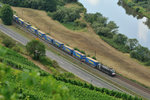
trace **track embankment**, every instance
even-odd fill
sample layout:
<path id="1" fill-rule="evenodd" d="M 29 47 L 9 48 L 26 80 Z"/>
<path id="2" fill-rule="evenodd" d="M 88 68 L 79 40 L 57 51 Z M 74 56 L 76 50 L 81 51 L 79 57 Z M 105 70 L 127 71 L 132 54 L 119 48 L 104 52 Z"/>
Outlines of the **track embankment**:
<path id="1" fill-rule="evenodd" d="M 101 39 L 100 39 L 98 35 L 97 35 L 90 29 L 87 30 L 87 32 L 79 31 L 72 31 L 66 28 L 58 22 L 53 20 L 49 17 L 47 16 L 46 12 L 42 11 L 25 8 L 13 7 L 13 10 L 15 10 L 18 16 L 19 16 L 26 21 L 35 26 L 41 30 L 47 33 L 50 33 L 51 36 L 62 42 L 66 44 L 68 44 L 72 47 L 76 47 L 82 50 L 86 51 L 86 53 L 92 55 L 90 56 L 94 56 L 96 51 L 96 56 L 98 60 L 99 61 L 108 66 L 113 68 L 119 73 L 126 77 L 141 83 L 149 87 L 150 87 L 150 68 L 144 66 L 139 64 L 139 63 L 132 59 L 126 54 L 124 54 L 118 51 L 106 43 Z"/>

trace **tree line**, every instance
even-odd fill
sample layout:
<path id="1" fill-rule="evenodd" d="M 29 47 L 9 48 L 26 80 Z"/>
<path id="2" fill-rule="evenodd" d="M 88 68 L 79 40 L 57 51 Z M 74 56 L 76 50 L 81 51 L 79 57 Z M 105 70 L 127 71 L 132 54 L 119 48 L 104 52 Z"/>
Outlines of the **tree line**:
<path id="1" fill-rule="evenodd" d="M 150 50 L 147 48 L 140 45 L 137 39 L 128 39 L 128 37 L 120 33 L 118 33 L 118 26 L 112 21 L 110 21 L 108 22 L 107 18 L 102 16 L 102 14 L 98 13 L 94 14 L 88 13 L 90 14 L 85 14 L 85 16 L 84 17 L 87 22 L 89 22 L 94 30 L 102 39 L 115 48 L 121 51 L 126 53 L 130 53 L 130 55 L 131 57 L 136 59 L 144 63 L 146 64 L 144 65 L 150 65 Z"/>

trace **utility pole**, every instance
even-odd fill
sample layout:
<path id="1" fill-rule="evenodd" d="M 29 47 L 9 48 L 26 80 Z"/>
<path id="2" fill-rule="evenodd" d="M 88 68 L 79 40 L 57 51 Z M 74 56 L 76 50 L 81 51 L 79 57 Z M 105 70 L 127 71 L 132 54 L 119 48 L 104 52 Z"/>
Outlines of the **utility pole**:
<path id="1" fill-rule="evenodd" d="M 95 59 L 96 57 L 96 49 L 95 51 Z"/>

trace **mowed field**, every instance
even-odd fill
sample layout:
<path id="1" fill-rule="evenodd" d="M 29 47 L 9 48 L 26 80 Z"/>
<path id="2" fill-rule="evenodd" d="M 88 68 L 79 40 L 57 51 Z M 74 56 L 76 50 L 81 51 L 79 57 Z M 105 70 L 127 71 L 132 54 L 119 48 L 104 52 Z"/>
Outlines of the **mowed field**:
<path id="1" fill-rule="evenodd" d="M 30 9 L 28 8 L 12 7 L 16 12 L 18 16 L 36 27 L 44 32 L 49 33 L 54 38 L 74 48 L 75 47 L 80 48 L 78 49 L 86 51 L 86 53 L 92 55 L 90 56 L 94 56 L 96 51 L 96 56 L 97 60 L 103 63 L 103 64 L 113 68 L 119 73 L 129 78 L 137 81 L 145 85 L 150 87 L 150 68 L 141 65 L 134 60 L 130 58 L 127 54 L 124 54 L 118 51 L 103 41 L 99 36 L 95 34 L 91 28 L 89 28 L 88 27 L 87 32 L 81 31 L 72 31 L 66 28 L 61 24 L 58 22 L 53 20 L 49 17 L 47 16 L 46 12 L 37 10 Z"/>

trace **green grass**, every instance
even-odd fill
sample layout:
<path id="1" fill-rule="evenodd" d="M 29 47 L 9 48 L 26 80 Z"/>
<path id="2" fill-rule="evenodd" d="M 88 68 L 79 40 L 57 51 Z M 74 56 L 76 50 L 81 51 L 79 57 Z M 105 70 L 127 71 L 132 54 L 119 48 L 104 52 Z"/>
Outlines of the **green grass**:
<path id="1" fill-rule="evenodd" d="M 80 31 L 78 30 L 82 31 L 80 30 L 86 31 L 86 28 L 82 28 L 82 27 L 74 25 L 76 23 L 72 22 L 67 22 L 69 23 L 60 23 L 63 25 L 67 28 L 71 30 L 77 30 Z"/>
<path id="2" fill-rule="evenodd" d="M 100 36 L 101 40 L 102 39 L 110 45 L 120 51 L 124 53 L 128 53 L 130 51 L 123 45 L 121 45 L 114 42 L 113 39 L 110 39 L 106 37 Z"/>

